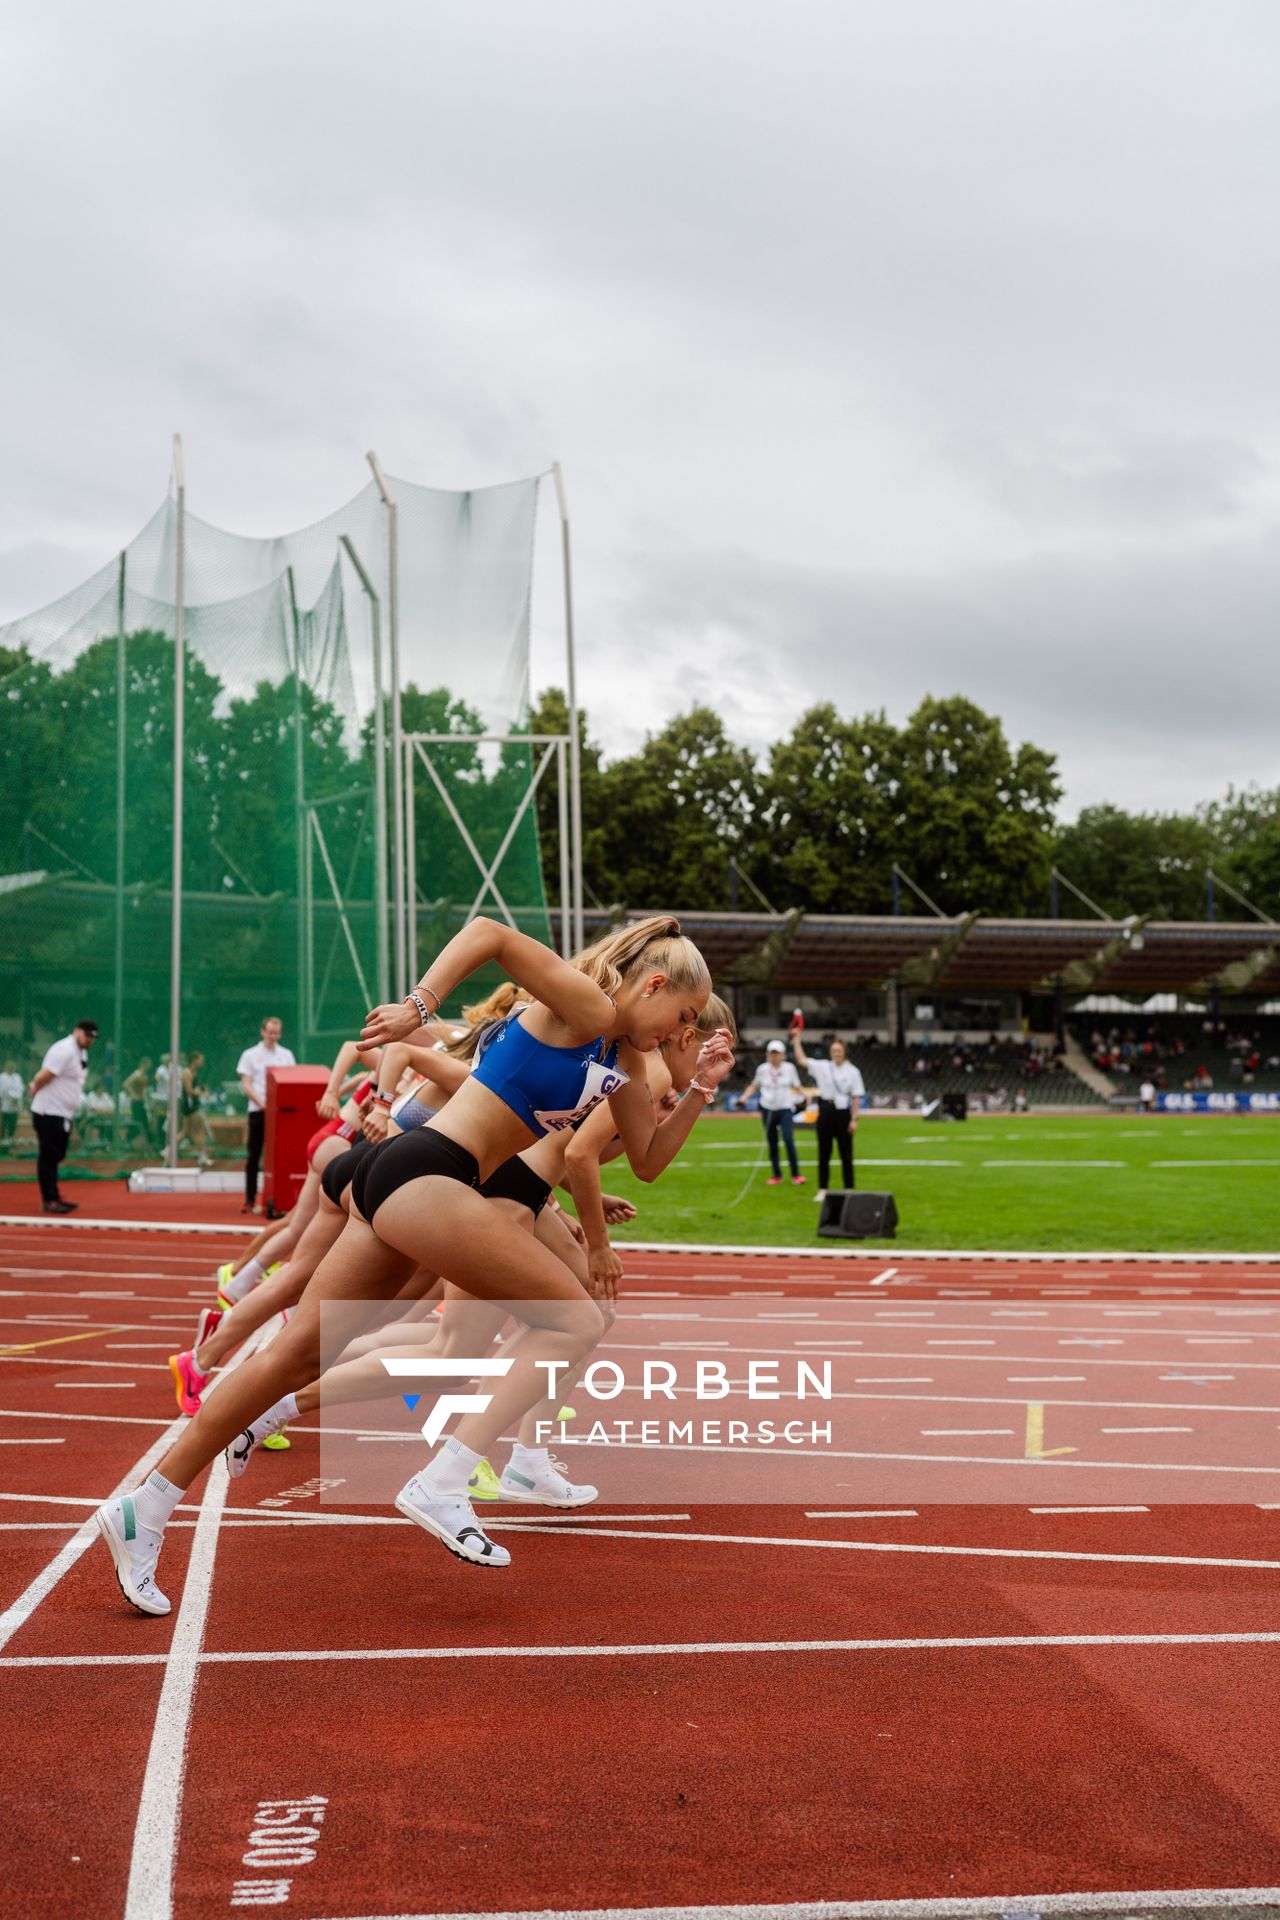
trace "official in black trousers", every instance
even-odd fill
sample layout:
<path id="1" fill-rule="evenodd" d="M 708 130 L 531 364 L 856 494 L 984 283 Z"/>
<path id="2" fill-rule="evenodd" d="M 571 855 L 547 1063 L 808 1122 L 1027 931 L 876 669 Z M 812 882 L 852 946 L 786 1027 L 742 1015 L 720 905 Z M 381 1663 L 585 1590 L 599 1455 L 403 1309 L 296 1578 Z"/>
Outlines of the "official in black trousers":
<path id="1" fill-rule="evenodd" d="M 812 1059 L 805 1053 L 799 1032 L 793 1034 L 793 1050 L 798 1067 L 813 1078 L 819 1094 L 817 1133 L 820 1191 L 828 1192 L 832 1147 L 838 1151 L 845 1190 L 852 1190 L 854 1185 L 853 1148 L 861 1103 L 865 1096 L 865 1086 L 860 1072 L 849 1060 L 844 1042 L 839 1039 L 832 1040 L 827 1059 Z"/>
<path id="2" fill-rule="evenodd" d="M 75 1210 L 76 1203 L 61 1199 L 57 1171 L 66 1153 L 72 1125 L 82 1102 L 89 1050 L 100 1031 L 95 1020 L 79 1020 L 71 1033 L 53 1044 L 46 1053 L 42 1065 L 30 1084 L 32 1120 L 38 1144 L 37 1175 L 45 1214 L 65 1214 Z"/>

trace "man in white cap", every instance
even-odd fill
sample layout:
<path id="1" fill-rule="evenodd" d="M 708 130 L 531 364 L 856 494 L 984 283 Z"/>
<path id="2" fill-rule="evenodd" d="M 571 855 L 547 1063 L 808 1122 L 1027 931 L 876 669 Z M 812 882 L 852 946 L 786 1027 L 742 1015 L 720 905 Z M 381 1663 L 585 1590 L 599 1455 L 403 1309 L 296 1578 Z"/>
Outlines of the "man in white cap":
<path id="1" fill-rule="evenodd" d="M 747 1092 L 758 1088 L 772 1168 L 769 1185 L 782 1184 L 779 1142 L 779 1134 L 785 1142 L 793 1185 L 805 1184 L 805 1177 L 800 1172 L 794 1141 L 793 1120 L 795 1102 L 802 1092 L 797 1069 L 786 1060 L 783 1042 L 775 1039 L 768 1043 L 765 1060 L 760 1065 Z"/>
<path id="2" fill-rule="evenodd" d="M 30 1083 L 32 1120 L 38 1143 L 37 1175 L 45 1214 L 65 1214 L 76 1209 L 76 1203 L 63 1200 L 58 1187 L 58 1168 L 66 1152 L 72 1125 L 82 1102 L 89 1050 L 99 1032 L 97 1022 L 86 1018 L 77 1022 L 71 1033 L 53 1044 L 47 1051 L 41 1067 Z"/>

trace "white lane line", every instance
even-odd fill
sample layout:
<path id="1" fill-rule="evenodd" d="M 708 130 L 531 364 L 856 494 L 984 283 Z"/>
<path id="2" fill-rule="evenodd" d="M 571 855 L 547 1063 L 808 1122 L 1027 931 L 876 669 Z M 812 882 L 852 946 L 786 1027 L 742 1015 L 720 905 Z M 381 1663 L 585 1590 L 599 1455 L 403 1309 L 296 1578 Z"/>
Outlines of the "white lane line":
<path id="1" fill-rule="evenodd" d="M 576 1534 L 579 1539 L 625 1538 L 650 1540 L 667 1539 L 684 1542 L 876 1553 L 899 1553 L 971 1558 L 991 1558 L 1153 1566 L 1175 1569 L 1190 1566 L 1255 1571 L 1280 1572 L 1280 1560 L 1256 1560 L 1222 1557 L 1091 1552 L 1063 1549 L 1037 1549 L 842 1540 L 815 1536 L 745 1536 L 689 1532 L 666 1534 L 601 1529 L 593 1534 Z M 524 1531 L 574 1534 L 573 1527 L 550 1527 L 539 1523 L 525 1527 Z"/>
<path id="2" fill-rule="evenodd" d="M 1087 1380 L 1087 1376 L 1069 1376 L 1054 1375 L 1050 1376 L 1005 1376 L 1009 1384 L 1052 1383 L 1062 1384 L 1067 1383 L 1083 1383 Z"/>
<path id="3" fill-rule="evenodd" d="M 1100 1505 L 1096 1506 L 1068 1506 L 1028 1507 L 1028 1513 L 1045 1515 L 1060 1514 L 1129 1513 L 1145 1513 L 1150 1511 L 1149 1507 L 1142 1505 Z"/>
<path id="4" fill-rule="evenodd" d="M 201 1652 L 197 1658 L 200 1666 L 346 1661 L 642 1658 L 745 1654 L 797 1654 L 981 1651 L 1011 1648 L 1104 1647 L 1210 1645 L 1268 1645 L 1280 1643 L 1280 1632 L 1207 1633 L 966 1636 L 871 1639 L 668 1643 L 570 1644 L 528 1644 L 481 1646 L 270 1650 Z M 159 1653 L 8 1657 L 0 1660 L 0 1668 L 96 1666 L 163 1663 L 166 1655 Z M 494 1920 L 490 1915 L 472 1915 L 465 1920 Z M 914 1903 L 908 1903 L 910 1913 L 920 1911 Z M 163 1908 L 149 1910 L 158 1917 Z"/>
<path id="5" fill-rule="evenodd" d="M 738 1905 L 491 1912 L 483 1915 L 434 1913 L 342 1916 L 342 1920 L 953 1920 L 979 1920 L 1012 1913 L 1062 1914 L 1144 1908 L 1214 1907 L 1246 1909 L 1280 1902 L 1280 1888 L 1252 1888 L 1136 1891 L 1065 1894 L 1002 1894 L 985 1897 L 937 1897 L 925 1899 L 848 1900 Z"/>
<path id="6" fill-rule="evenodd" d="M 962 1437 L 1007 1436 L 1013 1434 L 1013 1429 L 921 1429 L 922 1437 Z"/>
<path id="7" fill-rule="evenodd" d="M 995 1346 L 996 1340 L 989 1338 L 936 1338 L 927 1340 L 925 1344 L 932 1347 L 943 1346 L 947 1347 L 966 1346 Z"/>
<path id="8" fill-rule="evenodd" d="M 836 1510 L 806 1511 L 805 1518 L 819 1520 L 848 1518 L 853 1519 L 867 1519 L 907 1517 L 919 1517 L 918 1510 L 906 1509 Z"/>
<path id="9" fill-rule="evenodd" d="M 1190 1433 L 1195 1430 L 1189 1426 L 1127 1426 L 1125 1427 L 1105 1427 L 1100 1430 L 1104 1434 L 1118 1434 L 1125 1433 L 1148 1434 L 1175 1433 Z"/>
<path id="10" fill-rule="evenodd" d="M 134 1833 L 123 1920 L 171 1920 L 178 1831 L 191 1714 L 210 1599 L 220 1524 L 231 1484 L 224 1461 L 220 1455 L 212 1463 L 200 1505 L 147 1758 Z M 212 1390 L 216 1391 L 278 1326 L 278 1315 L 238 1349 Z"/>
<path id="11" fill-rule="evenodd" d="M 93 1391 L 116 1390 L 136 1390 L 137 1382 L 99 1382 L 68 1381 L 54 1383 L 55 1390 L 89 1390 Z"/>
<path id="12" fill-rule="evenodd" d="M 894 1376 L 862 1377 L 855 1377 L 854 1385 L 865 1384 L 877 1385 L 884 1384 L 933 1384 L 932 1377 L 926 1376 Z"/>
<path id="13" fill-rule="evenodd" d="M 0 1408 L 0 1418 L 87 1422 L 117 1424 L 140 1424 L 157 1428 L 165 1428 L 170 1424 L 166 1419 L 119 1415 L 74 1413 L 62 1410 L 52 1411 L 33 1409 Z"/>
<path id="14" fill-rule="evenodd" d="M 26 1437 L 22 1438 L 0 1438 L 0 1446 L 6 1445 L 17 1446 L 48 1445 L 65 1444 L 65 1435 L 57 1438 Z"/>
<path id="15" fill-rule="evenodd" d="M 898 1268 L 890 1267 L 869 1281 L 868 1285 L 875 1286 L 884 1285 L 897 1274 Z"/>

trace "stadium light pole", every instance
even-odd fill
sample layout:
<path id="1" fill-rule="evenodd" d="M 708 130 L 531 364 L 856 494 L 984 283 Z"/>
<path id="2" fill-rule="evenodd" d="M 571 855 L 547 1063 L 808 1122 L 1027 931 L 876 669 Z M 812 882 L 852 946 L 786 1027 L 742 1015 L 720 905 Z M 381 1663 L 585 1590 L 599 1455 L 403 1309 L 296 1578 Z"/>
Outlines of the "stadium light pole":
<path id="1" fill-rule="evenodd" d="M 370 605 L 374 698 L 374 795 L 376 866 L 375 871 L 375 937 L 377 988 L 380 1001 L 386 1002 L 390 996 L 387 931 L 387 844 L 386 725 L 381 653 L 380 601 L 369 576 L 349 536 L 343 532 L 340 539 Z"/>
<path id="2" fill-rule="evenodd" d="M 168 1093 L 168 1134 L 165 1157 L 167 1166 L 177 1166 L 179 1097 L 181 1089 L 181 991 L 184 821 L 185 681 L 185 478 L 181 434 L 173 435 L 173 469 L 176 488 L 174 692 L 174 740 L 171 911 L 170 1062 Z"/>
<path id="3" fill-rule="evenodd" d="M 403 774 L 401 764 L 402 729 L 399 637 L 398 511 L 376 453 L 370 450 L 367 459 L 387 512 L 389 595 L 389 664 L 391 696 L 393 891 L 394 936 L 393 957 L 397 988 L 407 983 L 404 804 Z"/>
<path id="4" fill-rule="evenodd" d="M 570 526 L 566 492 L 558 460 L 551 468 L 561 522 L 567 666 L 567 695 L 569 711 L 569 732 L 573 948 L 580 951 L 584 944 L 580 735 L 577 697 Z"/>

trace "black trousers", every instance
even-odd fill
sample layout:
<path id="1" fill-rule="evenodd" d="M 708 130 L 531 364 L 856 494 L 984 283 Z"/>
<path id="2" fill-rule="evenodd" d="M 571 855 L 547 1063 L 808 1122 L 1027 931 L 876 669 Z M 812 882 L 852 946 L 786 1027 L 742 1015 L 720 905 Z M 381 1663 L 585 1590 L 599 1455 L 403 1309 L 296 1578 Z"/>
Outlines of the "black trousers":
<path id="1" fill-rule="evenodd" d="M 265 1125 L 265 1110 L 259 1109 L 248 1112 L 247 1156 L 245 1166 L 245 1204 L 251 1206 L 256 1202 L 259 1168 L 263 1149 Z"/>
<path id="2" fill-rule="evenodd" d="M 32 1120 L 38 1143 L 37 1176 L 43 1203 L 47 1206 L 60 1200 L 57 1170 L 67 1151 L 69 1139 L 69 1126 L 60 1116 L 32 1113 Z"/>
<path id="3" fill-rule="evenodd" d="M 838 1150 L 845 1190 L 852 1190 L 854 1185 L 853 1168 L 853 1137 L 849 1130 L 849 1110 L 837 1108 L 833 1101 L 819 1100 L 817 1131 L 819 1186 L 825 1190 L 829 1189 L 829 1172 L 833 1143 Z"/>

